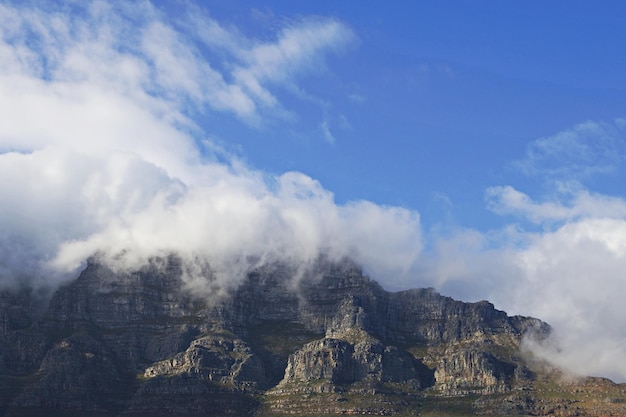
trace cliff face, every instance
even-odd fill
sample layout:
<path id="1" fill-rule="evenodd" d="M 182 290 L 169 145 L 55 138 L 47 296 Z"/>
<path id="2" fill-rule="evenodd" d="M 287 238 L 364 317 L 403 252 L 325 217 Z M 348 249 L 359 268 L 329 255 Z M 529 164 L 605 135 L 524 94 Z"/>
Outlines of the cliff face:
<path id="1" fill-rule="evenodd" d="M 46 312 L 36 312 L 33 294 L 26 290 L 0 292 L 0 416 L 45 415 L 99 416 L 291 415 L 349 414 L 408 415 L 438 415 L 448 409 L 459 415 L 481 414 L 508 415 L 588 412 L 583 403 L 558 403 L 561 391 L 564 399 L 571 402 L 573 386 L 552 385 L 554 370 L 538 368 L 519 351 L 520 340 L 527 330 L 546 335 L 550 328 L 537 319 L 507 316 L 487 302 L 462 303 L 427 289 L 388 293 L 351 263 L 331 264 L 321 263 L 296 280 L 293 270 L 280 264 L 250 273 L 243 284 L 226 296 L 209 300 L 197 298 L 183 288 L 181 263 L 173 257 L 155 261 L 136 272 L 120 274 L 92 261 L 76 280 L 56 291 Z M 624 389 L 606 381 L 611 400 L 594 409 L 621 412 Z"/>

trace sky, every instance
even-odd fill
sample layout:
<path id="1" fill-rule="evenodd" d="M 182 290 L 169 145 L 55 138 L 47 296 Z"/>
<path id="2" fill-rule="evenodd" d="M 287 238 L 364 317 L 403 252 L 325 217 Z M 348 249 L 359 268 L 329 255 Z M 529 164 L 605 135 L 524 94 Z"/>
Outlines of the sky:
<path id="1" fill-rule="evenodd" d="M 310 266 L 321 254 L 337 260 L 350 256 L 389 291 L 426 286 L 463 301 L 489 300 L 508 313 L 535 316 L 553 325 L 554 337 L 549 343 L 525 342 L 534 353 L 576 373 L 606 376 L 626 382 L 626 187 L 626 60 L 623 53 L 625 3 L 610 0 L 598 4 L 570 1 L 512 3 L 499 1 L 386 2 L 186 1 L 20 1 L 0 0 L 0 288 L 21 285 L 49 288 L 77 276 L 88 257 L 96 255 L 117 268 L 133 269 L 152 257 L 174 252 L 187 262 L 186 285 L 204 295 L 234 288 L 251 268 L 279 260 Z M 204 273 L 207 264 L 214 273 L 209 281 Z"/>

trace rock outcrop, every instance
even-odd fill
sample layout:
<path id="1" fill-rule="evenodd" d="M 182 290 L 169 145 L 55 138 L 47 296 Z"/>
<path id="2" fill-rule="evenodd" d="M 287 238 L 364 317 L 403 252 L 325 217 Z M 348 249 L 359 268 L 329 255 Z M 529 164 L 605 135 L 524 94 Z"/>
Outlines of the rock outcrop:
<path id="1" fill-rule="evenodd" d="M 354 341 L 354 334 L 345 339 L 327 337 L 320 340 L 308 343 L 289 357 L 284 377 L 274 391 L 280 392 L 341 392 L 347 386 L 358 383 L 362 391 L 364 387 L 372 389 L 381 382 L 394 382 L 406 384 L 415 390 L 433 385 L 433 373 L 420 361 L 407 352 L 401 351 L 394 346 L 385 346 L 379 341 L 366 335 L 356 336 L 362 340 Z"/>
<path id="2" fill-rule="evenodd" d="M 240 286 L 219 297 L 202 298 L 185 289 L 183 264 L 174 256 L 156 260 L 135 272 L 116 272 L 93 259 L 77 279 L 58 289 L 44 312 L 27 289 L 0 292 L 0 416 L 43 415 L 101 416 L 312 415 L 329 414 L 436 415 L 443 410 L 453 410 L 458 415 L 539 415 L 592 410 L 619 412 L 625 408 L 626 397 L 621 386 L 607 382 L 605 391 L 611 394 L 605 402 L 597 392 L 595 408 L 572 400 L 572 387 L 561 390 L 554 371 L 539 367 L 518 350 L 526 331 L 547 335 L 549 327 L 537 319 L 508 316 L 488 302 L 464 303 L 425 289 L 389 293 L 363 274 L 358 267 L 347 261 L 335 265 L 324 261 L 304 272 L 285 265 L 271 265 L 249 273 Z"/>

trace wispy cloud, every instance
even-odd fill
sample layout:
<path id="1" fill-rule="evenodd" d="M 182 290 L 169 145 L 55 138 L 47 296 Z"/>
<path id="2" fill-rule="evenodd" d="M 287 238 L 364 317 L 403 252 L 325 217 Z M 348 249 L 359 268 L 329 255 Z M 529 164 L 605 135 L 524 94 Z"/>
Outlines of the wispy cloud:
<path id="1" fill-rule="evenodd" d="M 245 64 L 235 68 L 233 76 L 236 81 L 247 90 L 250 95 L 265 105 L 275 105 L 276 99 L 264 85 L 276 83 L 280 84 L 292 82 L 295 75 L 302 72 L 311 72 L 317 70 L 323 63 L 322 57 L 324 52 L 330 49 L 336 50 L 346 45 L 354 36 L 351 31 L 339 22 L 331 20 L 304 20 L 298 26 L 290 27 L 282 31 L 276 42 L 259 44 L 242 53 Z"/>
<path id="2" fill-rule="evenodd" d="M 514 166 L 527 175 L 560 180 L 566 179 L 570 180 L 574 179 L 583 180 L 597 174 L 609 173 L 615 170 L 626 161 L 626 134 L 623 121 L 617 119 L 614 123 L 609 123 L 590 121 L 585 122 L 551 136 L 538 139 L 530 143 L 527 149 L 525 158 L 515 162 Z"/>
<path id="3" fill-rule="evenodd" d="M 304 19 L 292 23 L 277 33 L 274 40 L 262 42 L 244 37 L 235 28 L 223 26 L 197 7 L 184 21 L 171 22 L 156 8 L 147 2 L 136 3 L 116 2 L 112 4 L 94 1 L 89 3 L 71 15 L 24 6 L 19 8 L 1 7 L 4 43 L 2 50 L 3 68 L 15 74 L 41 75 L 52 82 L 68 81 L 97 83 L 109 89 L 113 87 L 128 94 L 147 94 L 151 98 L 180 103 L 187 102 L 195 106 L 207 106 L 213 110 L 230 112 L 246 122 L 260 123 L 263 111 L 282 107 L 272 88 L 294 83 L 299 76 L 317 72 L 324 66 L 324 57 L 328 52 L 337 51 L 353 39 L 353 32 L 340 22 L 329 19 Z"/>
<path id="4" fill-rule="evenodd" d="M 626 203 L 623 199 L 594 193 L 581 187 L 561 189 L 558 193 L 553 194 L 550 201 L 536 202 L 528 195 L 509 186 L 488 187 L 486 194 L 488 208 L 499 215 L 515 215 L 536 224 L 569 222 L 583 218 L 610 218 L 617 219 L 626 218 Z"/>
<path id="5" fill-rule="evenodd" d="M 348 97 L 351 102 L 358 104 L 362 104 L 366 102 L 367 101 L 366 97 L 360 94 L 354 93 L 353 93 L 348 96 Z"/>
<path id="6" fill-rule="evenodd" d="M 334 144 L 336 140 L 334 136 L 331 132 L 329 126 L 329 124 L 327 120 L 325 120 L 320 124 L 320 128 L 322 132 L 322 134 L 325 140 L 330 144 Z"/>

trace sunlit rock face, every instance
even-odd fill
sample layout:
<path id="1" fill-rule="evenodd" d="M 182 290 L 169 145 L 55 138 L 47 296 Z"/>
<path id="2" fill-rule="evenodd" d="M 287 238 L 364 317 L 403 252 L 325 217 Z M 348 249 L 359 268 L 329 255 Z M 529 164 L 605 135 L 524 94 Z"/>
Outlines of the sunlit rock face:
<path id="1" fill-rule="evenodd" d="M 519 349 L 524 334 L 532 331 L 536 337 L 546 337 L 550 327 L 535 318 L 510 317 L 487 302 L 462 303 L 427 289 L 388 293 L 352 263 L 320 261 L 305 268 L 287 264 L 271 264 L 248 272 L 239 286 L 200 292 L 188 285 L 186 266 L 176 255 L 152 261 L 139 270 L 121 271 L 92 259 L 78 278 L 57 290 L 44 308 L 36 295 L 27 289 L 6 290 L 0 294 L 0 416 L 42 415 L 103 416 L 302 415 L 362 413 L 384 415 L 426 413 L 433 407 L 455 407 L 459 415 L 501 410 L 506 415 L 550 412 L 556 406 L 578 408 L 543 398 L 543 390 L 556 388 L 554 369 L 532 360 Z M 606 382 L 604 392 L 616 392 L 602 409 L 618 410 L 622 404 L 618 385 Z M 205 269 L 207 288 L 212 285 L 210 268 Z"/>

